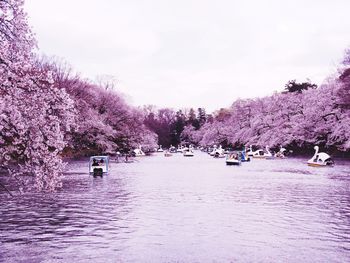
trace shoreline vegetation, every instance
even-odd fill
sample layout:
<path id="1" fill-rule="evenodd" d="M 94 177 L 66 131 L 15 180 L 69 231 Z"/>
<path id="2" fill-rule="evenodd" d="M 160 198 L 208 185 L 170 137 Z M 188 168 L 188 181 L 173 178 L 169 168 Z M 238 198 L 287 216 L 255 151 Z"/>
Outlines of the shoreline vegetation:
<path id="1" fill-rule="evenodd" d="M 282 146 L 291 150 L 296 154 L 311 152 L 315 144 L 335 155 L 349 156 L 350 146 L 350 50 L 346 51 L 344 58 L 337 75 L 331 77 L 319 87 L 309 82 L 299 83 L 290 80 L 282 92 L 262 98 L 237 100 L 227 109 L 223 108 L 211 114 L 207 114 L 204 108 L 175 111 L 169 108 L 157 109 L 153 106 L 136 107 L 130 106 L 116 90 L 113 81 L 107 78 L 95 83 L 76 75 L 70 66 L 52 58 L 38 57 L 36 40 L 28 24 L 27 16 L 23 9 L 23 1 L 10 0 L 1 2 L 0 40 L 0 169 L 6 172 L 0 177 L 0 182 L 11 182 L 20 190 L 53 191 L 61 186 L 61 176 L 64 170 L 63 158 L 103 154 L 128 153 L 141 145 L 145 153 L 161 145 L 166 148 L 171 145 L 188 144 L 207 146 L 216 144 L 224 147 L 241 148 L 248 145 L 261 146 L 269 145 L 273 149 Z"/>

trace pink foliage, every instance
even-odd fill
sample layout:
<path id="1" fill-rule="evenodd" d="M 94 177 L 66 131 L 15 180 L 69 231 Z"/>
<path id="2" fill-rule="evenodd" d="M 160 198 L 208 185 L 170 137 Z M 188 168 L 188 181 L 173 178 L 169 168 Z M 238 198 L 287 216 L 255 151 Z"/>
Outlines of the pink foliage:
<path id="1" fill-rule="evenodd" d="M 27 24 L 26 16 L 23 10 L 23 1 L 9 1 L 0 1 L 0 96 L 0 162 L 3 168 L 7 169 L 11 177 L 19 183 L 20 189 L 31 186 L 38 190 L 52 190 L 59 186 L 61 174 L 64 166 L 59 156 L 66 144 L 65 136 L 74 121 L 74 111 L 73 102 L 65 91 L 59 89 L 55 86 L 50 72 L 36 67 L 33 51 L 35 47 L 35 41 Z"/>
<path id="2" fill-rule="evenodd" d="M 347 101 L 347 90 L 349 86 L 344 78 L 343 80 L 332 80 L 316 89 L 311 89 L 298 93 L 277 93 L 271 96 L 262 98 L 246 100 L 239 100 L 233 103 L 229 110 L 229 117 L 226 112 L 224 119 L 222 112 L 218 112 L 212 123 L 207 123 L 198 131 L 186 129 L 186 137 L 192 138 L 196 136 L 201 145 L 208 145 L 219 144 L 226 141 L 233 145 L 251 145 L 277 147 L 280 145 L 293 145 L 300 148 L 318 144 L 336 148 L 340 151 L 348 151 L 350 148 L 350 137 L 349 132 L 350 126 L 349 101 Z"/>

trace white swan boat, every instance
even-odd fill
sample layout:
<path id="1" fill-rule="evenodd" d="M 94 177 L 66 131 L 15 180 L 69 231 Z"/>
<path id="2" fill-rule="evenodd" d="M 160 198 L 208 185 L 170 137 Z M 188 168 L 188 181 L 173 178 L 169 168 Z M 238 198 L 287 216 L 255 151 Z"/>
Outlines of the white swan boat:
<path id="1" fill-rule="evenodd" d="M 269 148 L 270 147 L 266 146 L 265 151 L 262 149 L 256 150 L 258 151 L 253 152 L 253 157 L 255 158 L 268 159 L 273 158 L 273 156 L 269 150 Z"/>
<path id="2" fill-rule="evenodd" d="M 286 149 L 281 146 L 279 151 L 273 155 L 275 156 L 273 157 L 280 158 L 285 158 Z"/>
<path id="3" fill-rule="evenodd" d="M 172 153 L 176 153 L 177 151 L 176 147 L 175 147 L 171 145 L 169 149 L 169 152 Z"/>
<path id="4" fill-rule="evenodd" d="M 157 150 L 157 152 L 163 152 L 164 150 L 163 151 L 162 146 L 161 144 Z"/>
<path id="5" fill-rule="evenodd" d="M 315 151 L 314 155 L 309 161 L 308 159 L 307 164 L 310 166 L 319 167 L 330 166 L 334 165 L 334 161 L 332 159 L 328 154 L 323 152 L 319 152 L 319 147 L 317 146 L 314 147 Z"/>
<path id="6" fill-rule="evenodd" d="M 211 154 L 214 158 L 224 158 L 226 157 L 225 150 L 221 147 L 223 146 L 219 145 L 221 146 L 213 151 L 215 153 Z"/>
<path id="7" fill-rule="evenodd" d="M 193 157 L 194 155 L 193 149 L 189 148 L 187 148 L 187 147 L 183 149 L 183 156 L 186 157 Z"/>
<path id="8" fill-rule="evenodd" d="M 186 147 L 180 146 L 178 146 L 177 151 L 177 152 L 182 153 L 183 153 L 183 152 Z"/>
<path id="9" fill-rule="evenodd" d="M 141 144 L 139 147 L 133 150 L 133 152 L 135 156 L 136 157 L 145 156 L 146 155 L 142 150 Z"/>
<path id="10" fill-rule="evenodd" d="M 215 144 L 212 149 L 213 150 L 209 152 L 209 154 L 210 156 L 214 156 L 217 150 L 217 148 Z"/>

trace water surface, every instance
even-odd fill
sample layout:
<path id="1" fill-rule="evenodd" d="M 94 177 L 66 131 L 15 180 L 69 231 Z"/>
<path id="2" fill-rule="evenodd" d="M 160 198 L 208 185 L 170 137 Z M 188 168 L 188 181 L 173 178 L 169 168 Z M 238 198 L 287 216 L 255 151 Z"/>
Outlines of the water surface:
<path id="1" fill-rule="evenodd" d="M 63 189 L 53 194 L 28 194 L 10 199 L 4 192 L 0 192 L 0 262 L 116 262 L 350 262 L 350 162 L 338 161 L 334 168 L 315 168 L 306 166 L 306 159 L 260 160 L 244 163 L 240 167 L 226 166 L 223 159 L 215 159 L 204 153 L 197 152 L 194 158 L 185 158 L 180 153 L 168 158 L 159 153 L 152 157 L 143 157 L 132 163 L 112 163 L 109 175 L 102 178 L 94 178 L 88 175 L 87 160 L 69 163 Z"/>

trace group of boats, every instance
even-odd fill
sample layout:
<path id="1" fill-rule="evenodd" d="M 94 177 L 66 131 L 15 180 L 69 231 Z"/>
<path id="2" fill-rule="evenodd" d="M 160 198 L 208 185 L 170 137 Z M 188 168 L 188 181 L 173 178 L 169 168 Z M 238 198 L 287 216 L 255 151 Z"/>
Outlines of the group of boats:
<path id="1" fill-rule="evenodd" d="M 214 146 L 213 148 L 199 148 L 203 151 L 206 151 L 209 155 L 215 158 L 225 158 L 226 164 L 229 165 L 241 165 L 242 162 L 250 162 L 252 158 L 263 159 L 286 158 L 287 150 L 281 146 L 278 152 L 272 153 L 267 145 L 264 149 L 259 149 L 255 151 L 252 150 L 252 146 L 250 146 L 248 152 L 245 147 L 242 151 L 232 151 L 223 149 L 220 145 L 219 147 Z M 95 176 L 102 176 L 108 173 L 109 156 L 91 156 L 89 164 L 89 173 Z M 330 155 L 324 152 L 319 152 L 319 146 L 314 147 L 315 152 L 311 159 L 307 161 L 308 166 L 318 167 L 333 166 L 334 162 Z M 161 146 L 156 151 L 163 153 L 165 157 L 169 157 L 176 153 L 182 153 L 184 157 L 194 157 L 194 147 L 190 145 L 188 146 L 180 146 L 177 148 L 172 145 L 169 149 L 163 150 Z M 146 154 L 142 151 L 142 147 L 140 146 L 132 151 L 135 157 L 145 156 Z"/>
<path id="2" fill-rule="evenodd" d="M 200 149 L 207 152 L 211 156 L 215 158 L 226 158 L 226 165 L 239 165 L 243 162 L 249 162 L 252 158 L 261 159 L 265 159 L 286 158 L 287 153 L 287 149 L 281 146 L 277 152 L 271 152 L 269 146 L 262 148 L 253 151 L 251 144 L 248 150 L 244 147 L 244 149 L 240 151 L 232 151 L 224 149 L 221 145 L 219 147 L 215 146 L 211 148 L 207 148 L 201 147 Z M 334 165 L 334 161 L 332 159 L 328 154 L 323 152 L 319 152 L 319 146 L 314 147 L 315 152 L 313 157 L 306 162 L 310 166 L 329 166 Z M 171 157 L 175 153 L 182 153 L 184 157 L 194 157 L 194 147 L 191 145 L 187 146 L 177 146 L 179 147 L 170 146 L 169 149 L 163 150 L 161 145 L 157 150 L 157 152 L 164 152 L 164 157 Z M 135 150 L 136 156 L 140 156 L 140 152 L 142 152 L 141 147 Z"/>
<path id="3" fill-rule="evenodd" d="M 213 157 L 216 158 L 226 158 L 226 164 L 229 165 L 240 165 L 242 161 L 243 162 L 249 162 L 250 160 L 250 158 L 248 154 L 245 150 L 245 149 L 241 151 L 231 151 L 223 149 L 221 145 L 217 148 L 215 145 L 213 149 L 207 149 L 208 154 Z M 205 149 L 202 149 L 202 151 L 204 150 L 205 152 Z"/>
<path id="4" fill-rule="evenodd" d="M 207 151 L 209 155 L 213 156 L 215 158 L 226 158 L 226 164 L 229 165 L 239 165 L 243 162 L 248 162 L 253 158 L 267 159 L 278 158 L 285 158 L 285 153 L 286 149 L 281 147 L 279 151 L 273 155 L 270 151 L 268 146 L 266 146 L 265 150 L 261 149 L 259 149 L 255 151 L 252 150 L 252 146 L 251 145 L 248 152 L 245 147 L 242 151 L 231 151 L 223 149 L 222 146 L 216 147 L 215 144 L 213 148 L 206 149 L 202 149 L 202 150 Z"/>
<path id="5" fill-rule="evenodd" d="M 208 153 L 215 158 L 226 158 L 226 165 L 239 165 L 243 162 L 248 162 L 252 159 L 250 158 L 265 159 L 286 158 L 287 150 L 281 146 L 279 151 L 272 153 L 269 148 L 269 146 L 266 146 L 265 149 L 259 149 L 255 151 L 252 150 L 252 146 L 250 146 L 248 152 L 245 147 L 242 151 L 235 151 L 231 152 L 229 151 L 225 151 L 221 146 L 218 148 L 214 147 L 211 151 L 208 151 Z M 323 152 L 319 152 L 319 146 L 314 147 L 315 152 L 312 158 L 307 161 L 307 165 L 317 167 L 330 166 L 334 165 L 334 161 L 328 154 Z"/>
<path id="6" fill-rule="evenodd" d="M 179 153 L 183 154 L 184 157 L 193 157 L 194 155 L 194 147 L 191 145 L 187 146 L 189 147 L 185 146 L 180 146 L 177 148 L 173 146 L 172 146 L 167 150 L 165 151 L 164 155 L 165 157 L 169 157 L 173 155 L 175 153 Z"/>
<path id="7" fill-rule="evenodd" d="M 188 146 L 180 146 L 177 148 L 173 146 L 170 146 L 169 149 L 165 149 L 165 151 L 160 144 L 159 148 L 155 149 L 155 152 L 162 153 L 164 153 L 165 158 L 166 157 L 170 157 L 175 153 L 182 153 L 184 157 L 193 157 L 194 155 L 194 147 L 191 145 L 187 147 Z M 142 151 L 142 147 L 140 145 L 139 147 L 133 150 L 133 156 L 138 157 L 147 155 Z"/>

